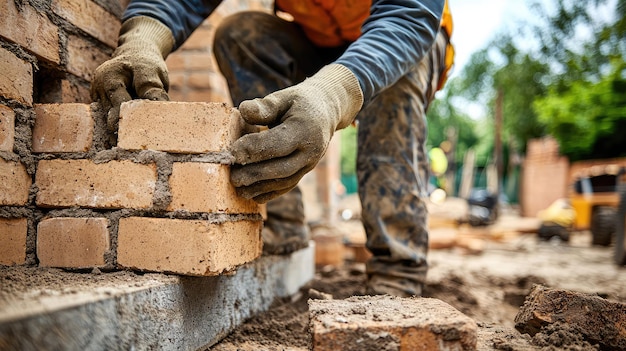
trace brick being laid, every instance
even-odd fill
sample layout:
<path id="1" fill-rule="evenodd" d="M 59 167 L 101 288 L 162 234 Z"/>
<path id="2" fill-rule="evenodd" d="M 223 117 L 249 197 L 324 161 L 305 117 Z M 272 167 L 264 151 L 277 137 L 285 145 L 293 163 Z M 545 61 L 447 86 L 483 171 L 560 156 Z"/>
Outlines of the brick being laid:
<path id="1" fill-rule="evenodd" d="M 118 147 L 128 150 L 143 150 L 148 149 L 178 154 L 182 153 L 197 154 L 225 151 L 228 146 L 241 136 L 243 122 L 237 110 L 224 104 L 194 102 L 196 103 L 169 102 L 141 100 L 132 100 L 121 105 L 118 135 Z"/>

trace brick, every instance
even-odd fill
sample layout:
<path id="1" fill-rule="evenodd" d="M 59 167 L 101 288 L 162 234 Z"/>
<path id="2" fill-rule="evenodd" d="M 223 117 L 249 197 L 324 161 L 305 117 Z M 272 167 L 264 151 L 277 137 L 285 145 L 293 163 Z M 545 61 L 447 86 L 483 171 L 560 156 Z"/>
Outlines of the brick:
<path id="1" fill-rule="evenodd" d="M 219 152 L 223 150 L 240 136 L 243 122 L 237 110 L 218 103 L 195 103 L 165 102 L 141 100 L 133 100 L 122 105 L 120 115 L 118 139 L 118 147 L 130 150 L 150 149 L 175 153 L 194 153 Z"/>
<path id="2" fill-rule="evenodd" d="M 27 2 L 21 2 L 19 9 L 16 6 L 16 1 L 6 0 L 0 2 L 0 12 L 2 16 L 0 23 L 0 36 L 5 38 L 18 44 L 27 50 L 44 59 L 57 64 L 60 62 L 59 49 L 59 32 L 57 26 L 52 23 L 48 18 L 27 4 Z M 7 74 L 7 70 L 2 70 L 3 74 Z"/>
<path id="3" fill-rule="evenodd" d="M 0 76 L 0 95 L 8 99 L 13 99 L 28 106 L 32 105 L 33 99 L 33 73 L 31 64 L 20 59 L 7 50 L 0 48 L 0 72 L 3 72 Z"/>
<path id="4" fill-rule="evenodd" d="M 33 132 L 32 148 L 34 152 L 85 152 L 90 149 L 93 141 L 94 120 L 91 115 L 90 105 L 84 104 L 67 103 L 65 104 L 35 104 L 36 119 Z"/>
<path id="5" fill-rule="evenodd" d="M 601 349 L 626 350 L 626 304 L 601 298 L 599 296 L 564 290 L 552 289 L 539 285 L 535 285 L 526 299 L 515 318 L 515 327 L 523 333 L 535 335 L 542 327 L 556 322 L 568 324 L 583 335 L 585 339 L 593 344 L 600 343 Z"/>
<path id="6" fill-rule="evenodd" d="M 166 64 L 168 68 L 168 71 L 172 72 L 173 71 L 181 71 L 185 70 L 185 57 L 183 53 L 179 51 L 180 52 L 175 52 L 169 55 L 166 60 Z"/>
<path id="7" fill-rule="evenodd" d="M 68 41 L 68 59 L 67 68 L 69 72 L 90 82 L 93 77 L 93 73 L 98 66 L 110 58 L 110 54 L 102 50 L 94 44 L 79 37 L 78 36 L 70 35 Z"/>
<path id="8" fill-rule="evenodd" d="M 28 227 L 27 219 L 8 219 L 0 218 L 0 264 L 5 265 L 24 264 L 26 259 L 26 242 Z"/>
<path id="9" fill-rule="evenodd" d="M 52 218 L 42 220 L 37 227 L 37 256 L 41 267 L 79 268 L 102 267 L 106 265 L 105 256 L 110 248 L 109 232 L 107 228 L 108 220 L 104 218 Z"/>
<path id="10" fill-rule="evenodd" d="M 476 350 L 478 325 L 471 319 L 449 305 L 437 299 L 425 298 L 402 298 L 385 295 L 383 296 L 357 296 L 342 300 L 309 300 L 310 330 L 312 334 L 312 350 L 318 351 L 353 350 L 396 350 L 400 351 L 419 350 L 431 351 L 440 350 Z"/>
<path id="11" fill-rule="evenodd" d="M 58 102 L 67 103 L 91 103 L 92 101 L 90 94 L 90 90 L 88 84 L 82 84 L 78 82 L 74 82 L 69 80 L 61 80 L 61 100 Z"/>
<path id="12" fill-rule="evenodd" d="M 259 207 L 254 201 L 237 196 L 235 189 L 230 182 L 230 166 L 218 164 L 184 162 L 186 163 L 175 162 L 173 166 L 173 170 L 169 180 L 172 196 L 172 200 L 168 208 L 169 211 L 182 210 L 193 212 L 222 212 L 234 214 L 241 213 L 260 213 Z"/>
<path id="13" fill-rule="evenodd" d="M 215 30 L 211 27 L 198 27 L 193 33 L 185 42 L 181 47 L 182 50 L 204 50 L 209 51 L 212 47 Z"/>
<path id="14" fill-rule="evenodd" d="M 152 201 L 157 179 L 156 166 L 152 164 L 145 165 L 126 160 L 97 164 L 87 160 L 43 160 L 39 162 L 35 180 L 39 190 L 36 199 L 37 205 L 44 207 L 69 207 L 78 206 L 92 208 L 116 209 L 123 208 L 148 208 L 152 205 Z"/>
<path id="15" fill-rule="evenodd" d="M 90 0 L 53 0 L 52 7 L 55 13 L 56 13 L 87 33 L 104 43 L 113 48 L 117 47 L 117 40 L 121 24 L 119 19 L 95 3 Z"/>
<path id="16" fill-rule="evenodd" d="M 15 121 L 15 117 L 14 113 L 12 109 L 4 105 L 0 105 L 0 151 L 12 152 L 14 143 L 15 129 L 14 125 Z"/>
<path id="17" fill-rule="evenodd" d="M 193 89 L 208 89 L 213 88 L 212 79 L 215 74 L 209 73 L 194 73 L 189 76 L 188 86 Z"/>
<path id="18" fill-rule="evenodd" d="M 29 189 L 32 183 L 31 177 L 27 172 L 25 166 L 19 162 L 7 161 L 0 159 L 0 205 L 19 206 L 26 205 L 28 201 Z"/>
<path id="19" fill-rule="evenodd" d="M 117 262 L 121 267 L 150 271 L 168 272 L 186 275 L 211 276 L 235 269 L 239 265 L 249 262 L 260 256 L 262 249 L 261 233 L 262 222 L 248 221 L 242 221 L 218 223 L 212 223 L 208 221 L 134 217 L 119 219 Z"/>
<path id="20" fill-rule="evenodd" d="M 178 90 L 182 90 L 184 88 L 185 84 L 185 74 L 180 72 L 171 72 L 170 71 L 169 76 L 170 89 Z"/>
<path id="21" fill-rule="evenodd" d="M 188 71 L 206 70 L 213 71 L 217 71 L 217 64 L 214 57 L 212 53 L 206 52 L 184 52 L 186 62 L 185 67 Z"/>

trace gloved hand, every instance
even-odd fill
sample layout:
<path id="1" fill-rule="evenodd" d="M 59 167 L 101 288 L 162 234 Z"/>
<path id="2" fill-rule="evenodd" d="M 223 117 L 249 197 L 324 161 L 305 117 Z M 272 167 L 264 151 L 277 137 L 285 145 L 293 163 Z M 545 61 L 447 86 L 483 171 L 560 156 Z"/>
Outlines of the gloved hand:
<path id="1" fill-rule="evenodd" d="M 246 123 L 257 125 L 268 125 L 270 129 L 257 133 L 245 135 L 233 143 L 230 150 L 236 162 L 231 171 L 231 181 L 236 188 L 239 195 L 263 203 L 289 191 L 296 186 L 299 180 L 317 164 L 324 154 L 334 131 L 349 126 L 363 105 L 363 95 L 358 80 L 348 68 L 339 64 L 332 64 L 322 68 L 319 72 L 297 85 L 273 93 L 263 98 L 245 101 L 240 104 L 239 110 Z"/>
<path id="2" fill-rule="evenodd" d="M 119 108 L 121 103 L 136 98 L 155 100 L 169 100 L 167 93 L 169 83 L 165 59 L 172 49 L 174 44 L 174 38 L 169 28 L 157 20 L 143 16 L 138 16 L 125 21 L 121 28 L 117 48 L 114 52 L 111 59 L 105 62 L 96 69 L 91 88 L 91 96 L 93 100 L 100 100 L 106 110 L 109 110 L 107 124 L 110 132 L 116 132 L 119 116 Z"/>

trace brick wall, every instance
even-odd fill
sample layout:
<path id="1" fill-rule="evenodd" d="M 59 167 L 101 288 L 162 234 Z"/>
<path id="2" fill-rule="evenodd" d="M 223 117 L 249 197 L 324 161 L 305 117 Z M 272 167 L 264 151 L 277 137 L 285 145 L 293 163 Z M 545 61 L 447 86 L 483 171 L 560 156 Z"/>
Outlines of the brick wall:
<path id="1" fill-rule="evenodd" d="M 523 163 L 520 198 L 521 211 L 523 216 L 534 217 L 539 211 L 544 209 L 551 205 L 556 199 L 567 197 L 567 183 L 569 172 L 569 162 L 567 158 L 560 155 L 557 141 L 549 137 L 540 139 L 536 139 L 529 142 L 527 148 L 526 157 Z"/>
<path id="2" fill-rule="evenodd" d="M 0 169 L 0 265 L 34 265 L 82 269 L 108 269 L 126 268 L 196 275 L 210 275 L 229 270 L 260 255 L 261 214 L 255 203 L 237 197 L 228 180 L 230 159 L 223 149 L 240 134 L 238 112 L 223 104 L 130 102 L 123 108 L 117 145 L 109 145 L 104 113 L 90 100 L 89 87 L 94 69 L 111 55 L 116 45 L 121 15 L 130 0 L 0 0 Z M 272 1 L 242 1 L 228 0 L 203 24 L 189 41 L 168 59 L 172 82 L 171 100 L 229 102 L 226 84 L 217 71 L 211 50 L 212 32 L 223 17 L 233 12 L 251 8 L 267 10 Z M 199 120 L 190 116 L 205 116 Z"/>

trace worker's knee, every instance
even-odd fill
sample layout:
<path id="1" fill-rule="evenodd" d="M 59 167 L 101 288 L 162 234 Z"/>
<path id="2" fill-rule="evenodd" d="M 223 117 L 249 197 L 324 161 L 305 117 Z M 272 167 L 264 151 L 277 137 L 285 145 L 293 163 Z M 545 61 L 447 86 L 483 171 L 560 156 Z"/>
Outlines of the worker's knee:
<path id="1" fill-rule="evenodd" d="M 256 37 L 265 35 L 264 29 L 268 27 L 262 24 L 266 23 L 276 17 L 266 13 L 251 11 L 244 11 L 232 15 L 225 18 L 216 29 L 214 41 L 215 46 L 221 45 L 225 43 L 231 43 L 236 42 L 239 44 L 254 43 L 254 38 Z"/>

